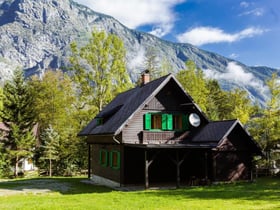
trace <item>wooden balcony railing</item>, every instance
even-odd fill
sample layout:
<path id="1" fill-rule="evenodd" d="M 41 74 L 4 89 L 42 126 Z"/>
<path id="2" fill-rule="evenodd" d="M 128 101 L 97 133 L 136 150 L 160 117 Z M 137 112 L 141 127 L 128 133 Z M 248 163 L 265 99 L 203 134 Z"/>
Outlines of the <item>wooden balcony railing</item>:
<path id="1" fill-rule="evenodd" d="M 188 135 L 189 131 L 182 132 L 172 131 L 143 131 L 143 143 L 154 144 L 175 144 L 181 141 Z"/>

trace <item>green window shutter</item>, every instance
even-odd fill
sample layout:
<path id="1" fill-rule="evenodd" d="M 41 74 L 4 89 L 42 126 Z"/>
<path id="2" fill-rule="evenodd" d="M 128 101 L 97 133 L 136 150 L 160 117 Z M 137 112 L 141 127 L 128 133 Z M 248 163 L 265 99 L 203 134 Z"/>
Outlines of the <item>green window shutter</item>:
<path id="1" fill-rule="evenodd" d="M 102 149 L 99 151 L 99 161 L 100 165 L 104 166 L 105 168 L 108 164 L 108 152 L 106 150 Z"/>
<path id="2" fill-rule="evenodd" d="M 144 121 L 145 119 L 144 125 L 144 129 L 147 130 L 151 130 L 151 113 L 146 113 L 144 116 Z"/>
<path id="3" fill-rule="evenodd" d="M 170 114 L 162 114 L 162 130 L 173 130 L 173 116 Z"/>
<path id="4" fill-rule="evenodd" d="M 162 130 L 167 130 L 168 128 L 168 114 L 162 114 Z"/>
<path id="5" fill-rule="evenodd" d="M 120 152 L 118 151 L 111 151 L 110 154 L 110 167 L 114 169 L 119 169 L 120 167 Z"/>
<path id="6" fill-rule="evenodd" d="M 173 130 L 173 116 L 170 114 L 168 114 L 167 117 L 167 130 Z"/>
<path id="7" fill-rule="evenodd" d="M 188 130 L 189 128 L 189 126 L 188 115 L 182 115 L 182 124 L 183 130 Z"/>

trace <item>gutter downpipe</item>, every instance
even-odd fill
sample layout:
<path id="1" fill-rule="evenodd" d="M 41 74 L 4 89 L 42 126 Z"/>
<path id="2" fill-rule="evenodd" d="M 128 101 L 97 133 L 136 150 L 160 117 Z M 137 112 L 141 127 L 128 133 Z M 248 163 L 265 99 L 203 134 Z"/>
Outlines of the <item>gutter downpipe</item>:
<path id="1" fill-rule="evenodd" d="M 116 143 L 121 144 L 120 141 L 117 140 L 115 135 L 113 135 L 113 139 Z"/>

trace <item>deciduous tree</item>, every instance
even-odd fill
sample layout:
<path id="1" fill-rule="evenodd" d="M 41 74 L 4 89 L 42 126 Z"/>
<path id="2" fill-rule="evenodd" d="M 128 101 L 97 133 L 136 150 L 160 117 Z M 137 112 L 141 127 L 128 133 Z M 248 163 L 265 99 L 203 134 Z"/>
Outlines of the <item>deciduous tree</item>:
<path id="1" fill-rule="evenodd" d="M 104 32 L 93 31 L 90 40 L 85 46 L 78 48 L 78 46 L 75 42 L 71 44 L 72 55 L 69 60 L 72 65 L 70 69 L 73 80 L 76 84 L 78 100 L 76 107 L 80 112 L 81 116 L 85 117 L 83 124 L 87 123 L 90 119 L 108 103 L 112 100 L 115 95 L 131 87 L 131 82 L 126 70 L 125 53 L 123 42 L 115 35 L 111 34 L 107 34 Z"/>

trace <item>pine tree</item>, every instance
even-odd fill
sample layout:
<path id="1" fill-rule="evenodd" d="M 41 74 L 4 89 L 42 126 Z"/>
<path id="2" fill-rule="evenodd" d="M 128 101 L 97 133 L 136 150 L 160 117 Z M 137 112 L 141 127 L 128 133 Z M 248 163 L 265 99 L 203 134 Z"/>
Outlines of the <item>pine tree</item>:
<path id="1" fill-rule="evenodd" d="M 15 169 L 14 171 L 14 175 L 17 176 L 19 171 L 19 163 L 21 159 L 26 158 L 32 156 L 35 145 L 35 138 L 33 134 L 33 129 L 35 120 L 34 103 L 33 96 L 30 90 L 24 80 L 24 76 L 22 70 L 16 70 L 13 77 L 12 81 L 8 81 L 4 86 L 3 91 L 4 95 L 3 100 L 3 109 L 0 113 L 3 122 L 7 127 L 9 131 L 7 137 L 4 142 L 5 148 L 8 153 L 9 158 Z"/>

